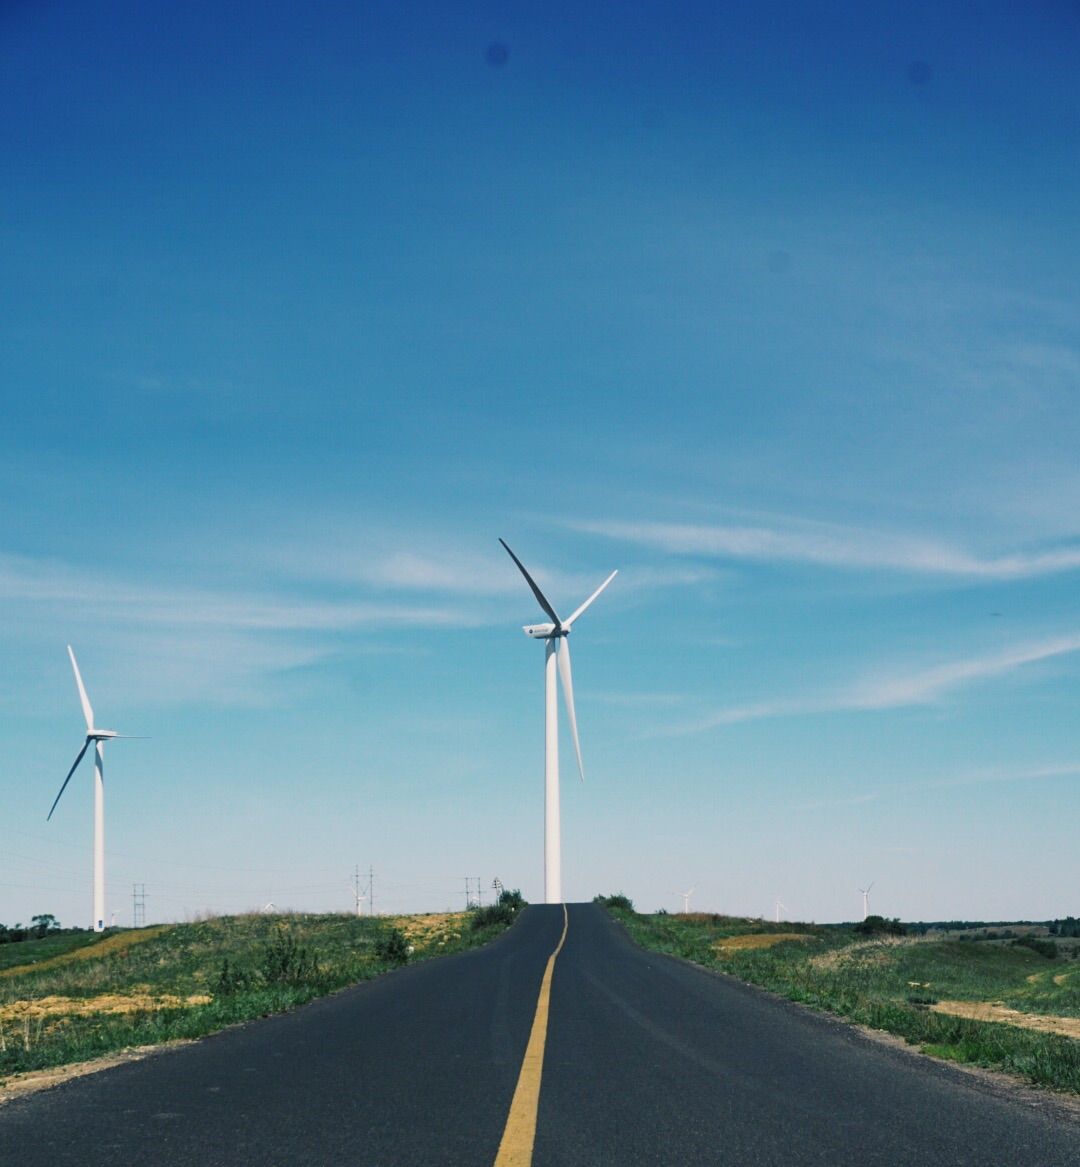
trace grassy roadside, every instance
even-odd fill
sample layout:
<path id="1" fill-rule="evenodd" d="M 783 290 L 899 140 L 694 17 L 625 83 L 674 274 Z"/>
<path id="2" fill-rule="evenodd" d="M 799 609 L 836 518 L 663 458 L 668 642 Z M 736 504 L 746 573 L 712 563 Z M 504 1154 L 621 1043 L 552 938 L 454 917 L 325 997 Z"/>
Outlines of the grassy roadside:
<path id="1" fill-rule="evenodd" d="M 7 968 L 0 976 L 0 1084 L 7 1075 L 85 1061 L 132 1047 L 203 1036 L 231 1024 L 283 1011 L 404 964 L 477 947 L 507 929 L 516 917 L 516 911 L 489 908 L 471 912 L 372 918 L 343 915 L 248 915 L 111 933 L 94 944 L 49 954 L 35 954 L 36 963 Z"/>
<path id="2" fill-rule="evenodd" d="M 66 930 L 58 933 L 50 933 L 43 937 L 0 945 L 0 976 L 5 975 L 8 970 L 14 967 L 38 963 L 81 948 L 99 941 L 100 935 L 88 930 Z"/>
<path id="3" fill-rule="evenodd" d="M 1042 952 L 1019 943 L 976 943 L 946 936 L 865 937 L 848 927 L 762 922 L 702 913 L 644 915 L 625 907 L 607 905 L 641 947 L 674 955 L 771 990 L 784 997 L 899 1036 L 933 1056 L 1015 1073 L 1039 1085 L 1080 1094 L 1080 1038 L 1021 1027 L 1050 1021 L 1073 1030 L 1080 1016 L 1080 960 L 1067 958 L 1075 949 L 1050 945 Z M 987 1018 L 1012 1016 L 1013 1025 Z"/>

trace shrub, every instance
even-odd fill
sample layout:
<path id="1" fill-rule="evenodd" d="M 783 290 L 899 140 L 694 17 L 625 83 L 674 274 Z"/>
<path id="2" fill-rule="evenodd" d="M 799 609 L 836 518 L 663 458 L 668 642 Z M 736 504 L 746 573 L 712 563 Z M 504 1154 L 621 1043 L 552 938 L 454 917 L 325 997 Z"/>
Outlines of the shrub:
<path id="1" fill-rule="evenodd" d="M 907 930 L 898 918 L 889 919 L 878 915 L 869 915 L 862 921 L 854 925 L 853 931 L 859 934 L 871 936 L 876 935 L 894 935 L 899 936 L 906 935 Z"/>
<path id="2" fill-rule="evenodd" d="M 263 950 L 261 971 L 266 984 L 299 984 L 316 977 L 317 967 L 314 958 L 305 948 L 301 946 L 290 932 L 283 928 L 276 930 Z"/>
<path id="3" fill-rule="evenodd" d="M 513 907 L 504 903 L 500 899 L 499 903 L 473 909 L 471 917 L 470 926 L 474 931 L 496 925 L 508 925 L 512 923 L 515 917 L 515 911 Z"/>
<path id="4" fill-rule="evenodd" d="M 621 909 L 632 912 L 634 911 L 633 902 L 624 894 L 620 892 L 606 896 L 600 895 L 595 896 L 593 902 L 598 904 L 603 907 L 610 909 Z"/>
<path id="5" fill-rule="evenodd" d="M 398 927 L 390 927 L 382 932 L 375 944 L 375 952 L 377 957 L 386 963 L 398 965 L 405 964 L 409 957 L 409 945 L 405 935 Z"/>
<path id="6" fill-rule="evenodd" d="M 509 906 L 515 913 L 525 906 L 525 901 L 519 889 L 503 889 L 500 894 L 497 904 Z"/>
<path id="7" fill-rule="evenodd" d="M 249 971 L 232 964 L 225 957 L 215 987 L 215 996 L 229 996 L 245 991 L 251 987 L 252 977 Z"/>
<path id="8" fill-rule="evenodd" d="M 1045 958 L 1052 960 L 1058 957 L 1058 948 L 1053 940 L 1045 940 L 1030 936 L 1025 937 L 1011 941 L 1011 945 L 1027 948 Z"/>

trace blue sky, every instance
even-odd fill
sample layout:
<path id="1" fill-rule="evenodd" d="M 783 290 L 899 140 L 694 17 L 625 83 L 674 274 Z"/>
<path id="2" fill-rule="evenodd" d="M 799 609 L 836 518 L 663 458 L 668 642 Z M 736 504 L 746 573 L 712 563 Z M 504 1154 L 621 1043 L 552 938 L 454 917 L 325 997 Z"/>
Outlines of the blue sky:
<path id="1" fill-rule="evenodd" d="M 1078 160 L 1080 13 L 1073 4 L 424 5 L 81 5 L 44 0 L 0 12 L 2 421 L 0 428 L 0 718 L 5 744 L 0 921 L 48 910 L 74 924 L 90 917 L 91 771 L 80 772 L 48 826 L 43 818 L 82 737 L 64 644 L 73 643 L 101 722 L 148 739 L 109 746 L 106 777 L 110 907 L 129 923 L 132 882 L 145 883 L 151 920 L 262 905 L 344 910 L 353 864 L 376 868 L 376 908 L 412 910 L 461 905 L 466 875 L 542 893 L 542 655 L 518 630 L 540 614 L 496 539 L 503 535 L 568 611 L 616 566 L 621 574 L 575 630 L 575 682 L 587 783 L 563 766 L 564 890 L 574 900 L 621 888 L 645 908 L 677 907 L 691 885 L 699 908 L 830 920 L 856 917 L 869 879 L 874 910 L 909 918 L 1039 918 L 1077 912 L 1080 659 Z"/>

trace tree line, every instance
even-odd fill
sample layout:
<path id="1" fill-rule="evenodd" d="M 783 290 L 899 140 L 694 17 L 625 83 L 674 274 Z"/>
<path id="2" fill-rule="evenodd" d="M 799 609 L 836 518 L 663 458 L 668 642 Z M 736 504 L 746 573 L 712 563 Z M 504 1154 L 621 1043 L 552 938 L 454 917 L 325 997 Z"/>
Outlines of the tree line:
<path id="1" fill-rule="evenodd" d="M 17 923 L 12 926 L 0 923 L 0 944 L 17 942 L 32 939 L 41 939 L 48 935 L 63 931 L 71 931 L 71 929 L 64 930 L 54 915 L 47 913 L 33 916 L 29 925 Z"/>

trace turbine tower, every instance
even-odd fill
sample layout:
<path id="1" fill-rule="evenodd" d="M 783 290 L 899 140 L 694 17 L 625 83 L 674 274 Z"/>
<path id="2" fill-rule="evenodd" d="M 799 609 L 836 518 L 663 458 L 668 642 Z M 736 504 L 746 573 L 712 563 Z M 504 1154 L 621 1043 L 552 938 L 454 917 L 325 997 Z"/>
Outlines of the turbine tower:
<path id="1" fill-rule="evenodd" d="M 105 863 L 104 840 L 104 792 L 103 771 L 105 742 L 123 736 L 112 730 L 99 729 L 94 727 L 94 716 L 72 648 L 69 644 L 67 649 L 72 665 L 87 728 L 86 738 L 57 795 L 47 817 L 49 821 L 72 776 L 93 741 L 95 748 L 93 906 L 93 931 L 100 932 L 105 930 Z"/>
<path id="2" fill-rule="evenodd" d="M 780 924 L 781 920 L 782 911 L 786 910 L 786 906 L 778 899 L 775 900 L 775 922 Z"/>
<path id="3" fill-rule="evenodd" d="M 875 881 L 871 881 L 867 888 L 863 889 L 858 889 L 862 895 L 863 899 L 863 919 L 866 920 L 869 914 L 869 893 L 874 884 Z"/>
<path id="4" fill-rule="evenodd" d="M 524 566 L 502 538 L 500 542 L 522 574 L 543 611 L 550 617 L 551 623 L 526 626 L 522 629 L 528 637 L 546 641 L 545 670 L 545 902 L 551 904 L 562 903 L 558 748 L 558 722 L 556 670 L 562 683 L 563 694 L 580 776 L 584 778 L 573 696 L 571 665 L 568 637 L 575 622 L 608 585 L 617 573 L 613 571 L 597 589 L 563 622 Z"/>
<path id="5" fill-rule="evenodd" d="M 683 898 L 683 913 L 686 914 L 689 910 L 689 900 L 693 893 L 696 889 L 696 885 L 684 893 L 677 893 Z"/>

